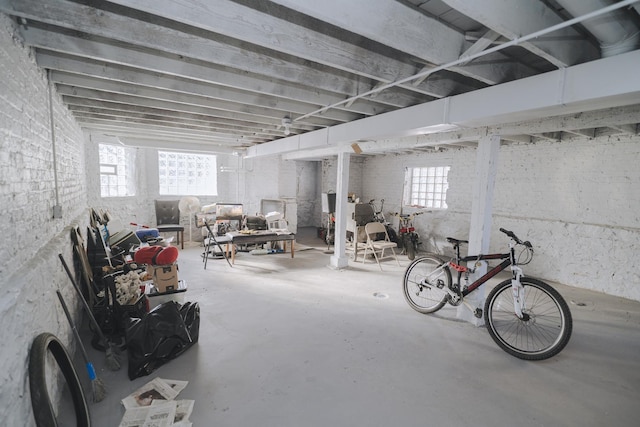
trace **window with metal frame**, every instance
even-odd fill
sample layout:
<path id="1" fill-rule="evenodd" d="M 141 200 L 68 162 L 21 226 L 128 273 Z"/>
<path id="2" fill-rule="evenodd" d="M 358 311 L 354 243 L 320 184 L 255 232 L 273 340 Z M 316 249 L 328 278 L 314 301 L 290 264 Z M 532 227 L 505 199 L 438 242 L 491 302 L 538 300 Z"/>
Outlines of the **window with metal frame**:
<path id="1" fill-rule="evenodd" d="M 417 208 L 440 209 L 447 209 L 446 196 L 448 188 L 448 173 L 451 166 L 438 166 L 436 167 L 416 167 L 406 168 L 405 177 L 405 190 L 403 200 L 405 206 L 409 206 Z"/>
<path id="2" fill-rule="evenodd" d="M 136 150 L 133 148 L 108 144 L 99 144 L 99 167 L 100 179 L 101 197 L 128 197 L 136 195 L 135 171 L 135 166 Z"/>
<path id="3" fill-rule="evenodd" d="M 159 195 L 166 195 L 217 196 L 217 160 L 215 155 L 179 152 L 159 151 L 158 156 L 159 186 Z"/>

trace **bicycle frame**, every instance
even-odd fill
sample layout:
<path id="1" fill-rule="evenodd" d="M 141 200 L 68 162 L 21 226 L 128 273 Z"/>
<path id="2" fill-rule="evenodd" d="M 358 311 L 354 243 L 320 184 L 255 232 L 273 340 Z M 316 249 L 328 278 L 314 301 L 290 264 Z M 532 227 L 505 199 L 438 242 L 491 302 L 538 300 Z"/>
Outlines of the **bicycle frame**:
<path id="1" fill-rule="evenodd" d="M 433 272 L 441 271 L 448 267 L 458 271 L 457 279 L 455 283 L 458 293 L 453 289 L 443 288 L 442 290 L 448 294 L 450 298 L 450 302 L 455 305 L 461 302 L 474 312 L 478 309 L 465 302 L 464 298 L 484 284 L 499 273 L 511 266 L 512 276 L 512 286 L 514 301 L 515 313 L 518 318 L 524 319 L 522 301 L 524 302 L 523 287 L 520 281 L 523 274 L 522 270 L 517 264 L 515 257 L 515 246 L 513 242 L 509 243 L 509 253 L 483 254 L 472 256 L 460 257 L 459 252 L 459 242 L 454 245 L 456 252 L 456 256 L 443 264 Z M 463 262 L 490 260 L 496 260 L 500 259 L 504 260 L 462 290 L 459 289 L 463 273 L 473 273 L 475 268 L 471 269 L 461 264 Z"/>
<path id="2" fill-rule="evenodd" d="M 511 231 L 501 228 L 501 232 L 510 237 L 509 250 L 504 253 L 494 253 L 460 256 L 461 246 L 469 242 L 449 237 L 445 239 L 453 246 L 454 254 L 448 261 L 434 254 L 428 254 L 415 260 L 408 266 L 403 279 L 403 295 L 411 308 L 423 314 L 435 313 L 447 304 L 454 306 L 464 305 L 479 319 L 483 318 L 490 336 L 499 347 L 511 355 L 524 360 L 543 360 L 556 355 L 565 347 L 571 336 L 573 322 L 568 305 L 560 293 L 551 286 L 541 280 L 525 276 L 521 268 L 532 260 L 534 251 L 530 242 L 521 240 Z M 486 297 L 477 300 L 465 298 L 507 267 L 511 269 L 511 279 L 501 280 L 488 291 Z M 498 263 L 492 267 L 486 267 L 486 262 Z M 457 281 L 454 275 L 454 269 L 457 273 Z"/>
<path id="3" fill-rule="evenodd" d="M 414 217 L 423 213 L 424 212 L 416 212 L 409 214 L 403 214 L 395 212 L 393 215 L 399 218 L 398 233 L 398 240 L 403 244 L 403 253 L 406 252 L 410 260 L 414 259 L 415 255 L 418 251 L 419 239 L 419 235 L 413 224 Z M 411 245 L 412 251 L 407 248 Z"/>

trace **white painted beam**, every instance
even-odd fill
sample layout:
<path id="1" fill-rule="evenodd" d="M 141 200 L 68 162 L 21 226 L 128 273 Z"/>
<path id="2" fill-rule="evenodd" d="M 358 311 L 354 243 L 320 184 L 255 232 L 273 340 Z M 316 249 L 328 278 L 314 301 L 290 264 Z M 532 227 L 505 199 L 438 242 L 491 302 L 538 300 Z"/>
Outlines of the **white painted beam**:
<path id="1" fill-rule="evenodd" d="M 283 80 L 276 82 L 259 78 L 254 75 L 243 73 L 210 64 L 189 62 L 174 55 L 164 55 L 159 52 L 146 51 L 131 49 L 113 44 L 107 44 L 96 41 L 70 35 L 53 32 L 34 27 L 29 27 L 21 32 L 26 43 L 35 47 L 128 66 L 175 76 L 184 77 L 208 83 L 232 87 L 242 90 L 246 90 L 261 94 L 296 100 L 319 106 L 324 105 L 344 99 L 328 92 L 309 89 L 299 85 L 290 84 Z"/>
<path id="2" fill-rule="evenodd" d="M 335 224 L 334 245 L 334 253 L 330 259 L 330 267 L 337 269 L 347 268 L 348 264 L 348 260 L 345 255 L 346 243 L 346 231 L 347 209 L 346 204 L 348 200 L 349 177 L 350 163 L 350 154 L 346 153 L 339 153 L 337 161 L 337 176 Z"/>
<path id="3" fill-rule="evenodd" d="M 500 137 L 496 135 L 486 135 L 479 140 L 476 158 L 476 166 L 472 192 L 472 203 L 469 236 L 468 255 L 487 254 L 489 250 L 492 220 L 493 195 L 498 167 L 498 157 L 500 145 Z M 487 289 L 483 286 L 470 294 L 466 299 L 473 307 L 483 309 Z M 462 305 L 457 308 L 457 317 L 472 323 L 478 326 L 484 323 L 482 318 L 478 319 L 466 306 Z M 476 271 L 469 276 L 469 284 L 476 280 L 487 272 L 487 261 L 477 262 L 469 262 L 468 267 Z"/>
<path id="4" fill-rule="evenodd" d="M 184 113 L 189 114 L 195 114 L 205 117 L 209 117 L 213 120 L 223 120 L 231 122 L 240 121 L 262 127 L 271 127 L 275 129 L 280 121 L 264 117 L 251 116 L 241 113 L 237 113 L 205 107 L 144 98 L 138 98 L 127 95 L 115 94 L 80 88 L 73 88 L 66 86 L 57 86 L 57 92 L 61 94 L 66 105 L 73 106 L 95 107 L 103 109 L 129 111 L 156 111 L 162 114 Z"/>
<path id="5" fill-rule="evenodd" d="M 166 126 L 147 124 L 142 125 L 137 123 L 119 123 L 108 120 L 94 119 L 86 119 L 82 121 L 78 120 L 81 127 L 87 127 L 89 126 L 104 129 L 116 130 L 120 129 L 124 132 L 136 132 L 149 135 L 153 133 L 175 138 L 177 141 L 181 138 L 201 139 L 207 141 L 213 141 L 240 146 L 252 145 L 252 140 L 245 140 L 242 138 L 230 138 L 226 133 L 205 132 Z"/>
<path id="6" fill-rule="evenodd" d="M 471 1 L 467 0 L 442 0 L 449 6 L 481 23 L 487 27 L 501 34 L 511 41 L 526 34 L 531 34 L 543 29 L 552 27 L 563 21 L 558 15 L 541 1 L 519 0 L 514 0 L 507 2 L 500 0 Z M 557 31 L 549 35 L 522 43 L 523 47 L 540 56 L 560 68 L 570 66 L 585 61 L 593 60 L 600 57 L 598 48 L 587 40 L 573 28 L 569 27 Z"/>
<path id="7" fill-rule="evenodd" d="M 350 95 L 362 91 L 361 81 L 344 75 L 332 75 L 317 67 L 304 66 L 298 63 L 288 61 L 283 58 L 277 61 L 267 55 L 219 41 L 209 34 L 207 38 L 102 10 L 98 15 L 94 8 L 66 0 L 48 0 L 44 3 L 40 0 L 0 0 L 0 10 L 13 15 L 80 31 L 182 56 L 201 60 L 252 73 L 257 73 L 271 79 L 283 79 L 303 85 L 309 85 L 323 90 Z M 411 98 L 399 91 L 390 91 L 375 102 L 401 107 L 416 103 Z M 372 103 L 361 100 L 354 103 L 356 110 L 361 103 L 363 108 Z"/>
<path id="8" fill-rule="evenodd" d="M 637 104 L 640 99 L 640 78 L 637 72 L 640 67 L 640 50 L 583 64 L 459 95 L 328 128 L 325 138 L 316 139 L 316 145 L 308 149 L 347 144 L 360 140 L 373 140 L 406 136 L 429 130 L 430 125 L 453 124 L 463 127 L 496 126 L 503 123 L 540 119 L 563 114 L 579 113 L 621 106 Z M 272 154 L 289 152 L 297 144 L 290 145 L 286 139 L 262 144 L 259 150 L 267 150 Z M 260 155 L 253 147 L 246 152 L 250 158 Z M 311 139 L 317 131 L 304 134 Z"/>
<path id="9" fill-rule="evenodd" d="M 337 0 L 271 0 L 274 2 L 317 18 L 336 26 L 361 35 L 404 52 L 408 53 L 431 64 L 441 65 L 458 59 L 460 53 L 466 50 L 468 45 L 462 33 L 396 0 Z M 452 70 L 490 84 L 495 84 L 505 80 L 506 76 L 513 73 L 512 61 L 501 53 L 495 55 L 497 60 L 490 65 L 475 66 L 471 69 L 460 66 L 452 67 Z"/>
<path id="10" fill-rule="evenodd" d="M 223 154 L 241 154 L 242 150 L 235 148 L 220 146 L 185 142 L 181 141 L 156 139 L 150 139 L 130 137 L 123 136 L 118 138 L 125 146 L 174 150 L 178 149 L 182 151 Z"/>
<path id="11" fill-rule="evenodd" d="M 178 3 L 172 0 L 110 0 L 112 2 L 220 34 L 290 55 L 387 83 L 413 75 L 416 69 L 410 64 L 395 60 L 389 57 L 294 23 L 282 18 L 263 13 L 253 8 L 228 0 L 209 0 L 205 2 L 194 0 L 184 0 Z M 419 91 L 430 96 L 441 97 L 450 94 L 454 88 L 449 81 L 427 82 L 419 87 L 408 85 L 402 86 L 412 91 Z M 349 2 L 340 2 L 341 8 L 349 7 Z M 414 11 L 410 16 L 421 15 Z M 373 10 L 368 5 L 366 10 Z"/>
<path id="12" fill-rule="evenodd" d="M 225 121 L 208 120 L 194 115 L 187 115 L 183 113 L 152 113 L 135 108 L 130 110 L 118 109 L 103 109 L 71 105 L 68 105 L 69 110 L 73 113 L 75 117 L 101 117 L 145 119 L 177 124 L 185 124 L 204 127 L 211 127 L 213 126 L 234 131 L 242 132 L 242 134 L 249 134 L 269 138 L 280 137 L 283 133 L 275 130 L 263 131 L 259 133 L 251 133 L 251 130 L 246 127 Z"/>
<path id="13" fill-rule="evenodd" d="M 187 104 L 210 106 L 256 115 L 263 115 L 267 113 L 271 116 L 280 118 L 291 112 L 303 114 L 316 107 L 316 105 L 292 101 L 287 99 L 261 96 L 249 92 L 208 85 L 198 82 L 190 82 L 176 79 L 172 85 L 171 78 L 155 78 L 150 81 L 144 73 L 132 77 L 131 81 L 120 81 L 60 71 L 51 71 L 51 80 L 57 83 L 111 92 L 138 96 L 155 99 L 164 99 Z M 334 110 L 327 112 L 324 116 L 327 122 L 347 122 L 360 116 L 352 113 Z M 168 86 L 162 86 L 158 80 L 163 80 Z"/>

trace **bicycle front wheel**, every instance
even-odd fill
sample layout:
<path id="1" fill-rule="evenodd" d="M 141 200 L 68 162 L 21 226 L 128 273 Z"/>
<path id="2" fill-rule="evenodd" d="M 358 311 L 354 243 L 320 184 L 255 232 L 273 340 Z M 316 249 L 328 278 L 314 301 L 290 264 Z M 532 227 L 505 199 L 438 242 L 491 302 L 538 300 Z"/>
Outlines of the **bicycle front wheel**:
<path id="1" fill-rule="evenodd" d="M 450 287 L 452 282 L 451 273 L 441 260 L 434 256 L 424 256 L 413 261 L 408 267 L 404 275 L 403 286 L 404 295 L 407 302 L 414 310 L 424 314 L 432 313 L 442 308 L 446 302 L 446 293 L 441 289 Z"/>
<path id="2" fill-rule="evenodd" d="M 566 302 L 558 292 L 548 284 L 533 278 L 524 277 L 520 279 L 524 288 L 523 307 L 524 319 L 518 318 L 515 314 L 511 280 L 504 281 L 497 285 L 489 294 L 486 300 L 484 314 L 488 331 L 495 342 L 507 353 L 524 360 L 543 360 L 558 354 L 566 345 L 570 338 L 572 330 L 572 317 Z"/>
<path id="3" fill-rule="evenodd" d="M 409 260 L 414 260 L 416 255 L 416 242 L 410 236 L 407 240 L 406 251 L 407 249 L 407 256 Z"/>

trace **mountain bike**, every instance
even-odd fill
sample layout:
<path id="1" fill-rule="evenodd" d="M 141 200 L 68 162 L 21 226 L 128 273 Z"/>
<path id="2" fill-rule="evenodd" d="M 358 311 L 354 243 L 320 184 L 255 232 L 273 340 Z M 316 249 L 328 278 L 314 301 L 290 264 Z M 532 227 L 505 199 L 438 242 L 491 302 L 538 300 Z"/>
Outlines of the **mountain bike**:
<path id="1" fill-rule="evenodd" d="M 386 230 L 390 240 L 395 243 L 398 243 L 398 237 L 396 231 L 392 228 L 390 224 L 386 219 L 383 212 L 384 204 L 385 200 L 380 198 L 380 207 L 378 208 L 375 203 L 375 199 L 369 200 L 369 205 L 372 207 L 374 214 L 373 220 L 384 224 Z M 379 238 L 384 238 L 383 236 Z"/>
<path id="2" fill-rule="evenodd" d="M 413 221 L 414 217 L 423 213 L 424 212 L 415 212 L 410 214 L 405 214 L 395 213 L 393 214 L 399 218 L 399 226 L 398 243 L 403 249 L 403 253 L 406 253 L 409 260 L 414 260 L 419 248 L 419 234 L 415 231 L 415 227 L 413 225 Z"/>
<path id="3" fill-rule="evenodd" d="M 446 262 L 433 254 L 418 258 L 409 265 L 404 275 L 403 286 L 405 299 L 414 310 L 424 314 L 436 312 L 447 303 L 456 306 L 463 304 L 472 311 L 477 318 L 484 318 L 489 333 L 498 346 L 511 355 L 524 360 L 543 360 L 558 354 L 568 343 L 572 330 L 572 316 L 566 301 L 552 286 L 540 280 L 524 276 L 520 265 L 527 265 L 533 257 L 533 248 L 529 241 L 523 242 L 511 231 L 500 228 L 510 239 L 508 253 L 484 254 L 460 257 L 460 246 L 469 242 L 452 238 L 446 240 L 453 245 L 455 256 Z M 501 282 L 490 291 L 486 299 L 483 310 L 472 306 L 464 298 L 507 267 L 511 267 L 512 278 Z M 472 283 L 468 285 L 468 275 L 474 273 L 482 260 L 503 260 Z M 452 281 L 452 270 L 457 271 L 457 281 Z M 473 267 L 468 267 L 467 262 L 477 262 Z M 516 246 L 521 250 L 516 257 Z M 465 284 L 460 285 L 464 276 Z"/>

